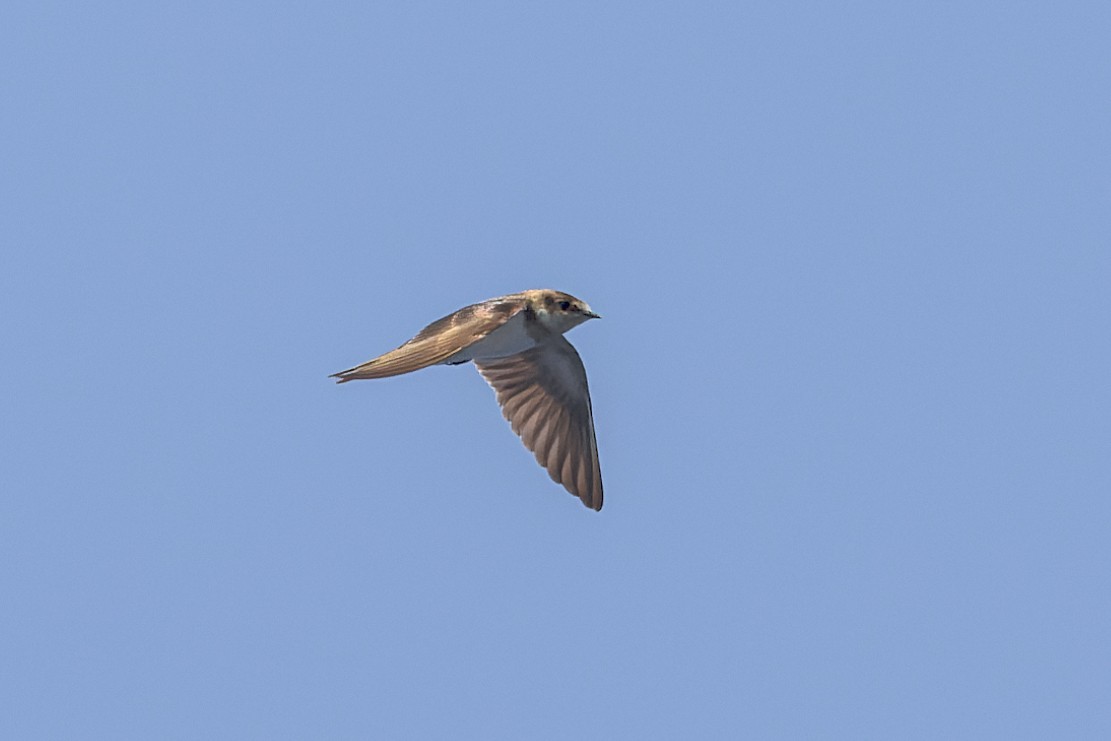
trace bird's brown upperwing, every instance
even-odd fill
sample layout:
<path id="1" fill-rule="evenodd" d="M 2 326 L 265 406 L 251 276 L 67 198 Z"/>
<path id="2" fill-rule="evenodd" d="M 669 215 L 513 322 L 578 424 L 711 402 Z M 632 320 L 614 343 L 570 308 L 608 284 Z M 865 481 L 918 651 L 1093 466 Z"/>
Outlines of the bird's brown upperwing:
<path id="1" fill-rule="evenodd" d="M 496 303 L 486 302 L 465 307 L 428 325 L 414 337 L 396 349 L 357 366 L 332 375 L 340 383 L 360 379 L 373 379 L 399 375 L 441 363 L 498 328 L 524 308 L 521 302 L 504 301 Z"/>
<path id="2" fill-rule="evenodd" d="M 554 480 L 592 509 L 600 511 L 603 501 L 603 491 L 586 373 L 578 353 L 564 337 L 554 334 L 540 344 L 511 357 L 475 361 L 475 365 L 494 390 L 504 415 L 526 446 Z"/>

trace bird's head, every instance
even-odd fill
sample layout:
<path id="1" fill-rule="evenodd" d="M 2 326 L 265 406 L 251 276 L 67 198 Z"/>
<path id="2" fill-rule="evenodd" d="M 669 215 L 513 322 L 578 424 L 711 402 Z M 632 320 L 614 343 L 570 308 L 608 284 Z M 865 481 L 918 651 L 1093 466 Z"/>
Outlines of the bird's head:
<path id="1" fill-rule="evenodd" d="M 556 331 L 562 333 L 590 319 L 600 318 L 600 315 L 594 312 L 587 303 L 569 294 L 558 291 L 544 289 L 533 291 L 532 306 L 539 320 L 543 322 Z"/>

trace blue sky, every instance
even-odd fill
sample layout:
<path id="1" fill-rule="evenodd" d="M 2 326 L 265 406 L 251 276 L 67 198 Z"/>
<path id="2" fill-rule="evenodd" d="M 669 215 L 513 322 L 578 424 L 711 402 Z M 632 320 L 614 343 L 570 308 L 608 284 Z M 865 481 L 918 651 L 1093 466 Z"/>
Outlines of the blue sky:
<path id="1" fill-rule="evenodd" d="M 1105 4 L 552 3 L 82 4 L 8 4 L 0 17 L 3 98 L 0 250 L 0 489 L 0 735 L 11 738 L 1097 738 L 1111 734 L 1111 463 L 1111 300 L 1111 16 Z M 392 380 L 335 386 L 326 376 L 392 348 L 434 319 L 471 302 L 536 286 L 578 294 L 605 317 L 570 332 L 590 378 L 607 505 L 596 515 L 552 483 L 515 438 L 473 367 L 436 368 Z"/>

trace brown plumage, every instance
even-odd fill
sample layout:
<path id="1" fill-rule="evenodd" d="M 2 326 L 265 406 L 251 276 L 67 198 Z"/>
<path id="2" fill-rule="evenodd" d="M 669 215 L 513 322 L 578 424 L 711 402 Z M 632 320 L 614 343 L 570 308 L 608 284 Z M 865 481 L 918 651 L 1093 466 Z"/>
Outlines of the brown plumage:
<path id="1" fill-rule="evenodd" d="M 562 334 L 586 320 L 598 317 L 587 304 L 566 293 L 543 289 L 513 294 L 470 305 L 427 326 L 407 343 L 377 358 L 334 375 L 340 384 L 349 380 L 383 378 L 410 372 L 435 364 L 456 364 L 472 361 L 494 390 L 505 417 L 550 476 L 592 509 L 600 510 L 604 499 L 586 373 L 579 355 Z"/>

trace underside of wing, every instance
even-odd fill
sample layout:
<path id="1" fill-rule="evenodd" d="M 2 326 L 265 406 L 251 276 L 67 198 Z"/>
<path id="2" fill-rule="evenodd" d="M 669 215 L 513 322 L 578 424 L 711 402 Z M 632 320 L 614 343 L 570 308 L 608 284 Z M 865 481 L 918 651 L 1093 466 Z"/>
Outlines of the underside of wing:
<path id="1" fill-rule="evenodd" d="M 492 304 L 488 302 L 466 307 L 427 326 L 413 338 L 398 348 L 360 365 L 332 375 L 341 383 L 352 380 L 382 378 L 412 372 L 433 365 L 442 363 L 501 326 L 522 309 L 520 304 L 507 302 Z"/>
<path id="2" fill-rule="evenodd" d="M 494 390 L 504 415 L 523 442 L 553 479 L 582 501 L 585 506 L 598 510 L 602 508 L 603 496 L 597 448 L 586 376 L 580 357 L 571 344 L 560 335 L 553 335 L 550 339 L 517 355 L 491 360 L 476 360 L 475 365 Z"/>

